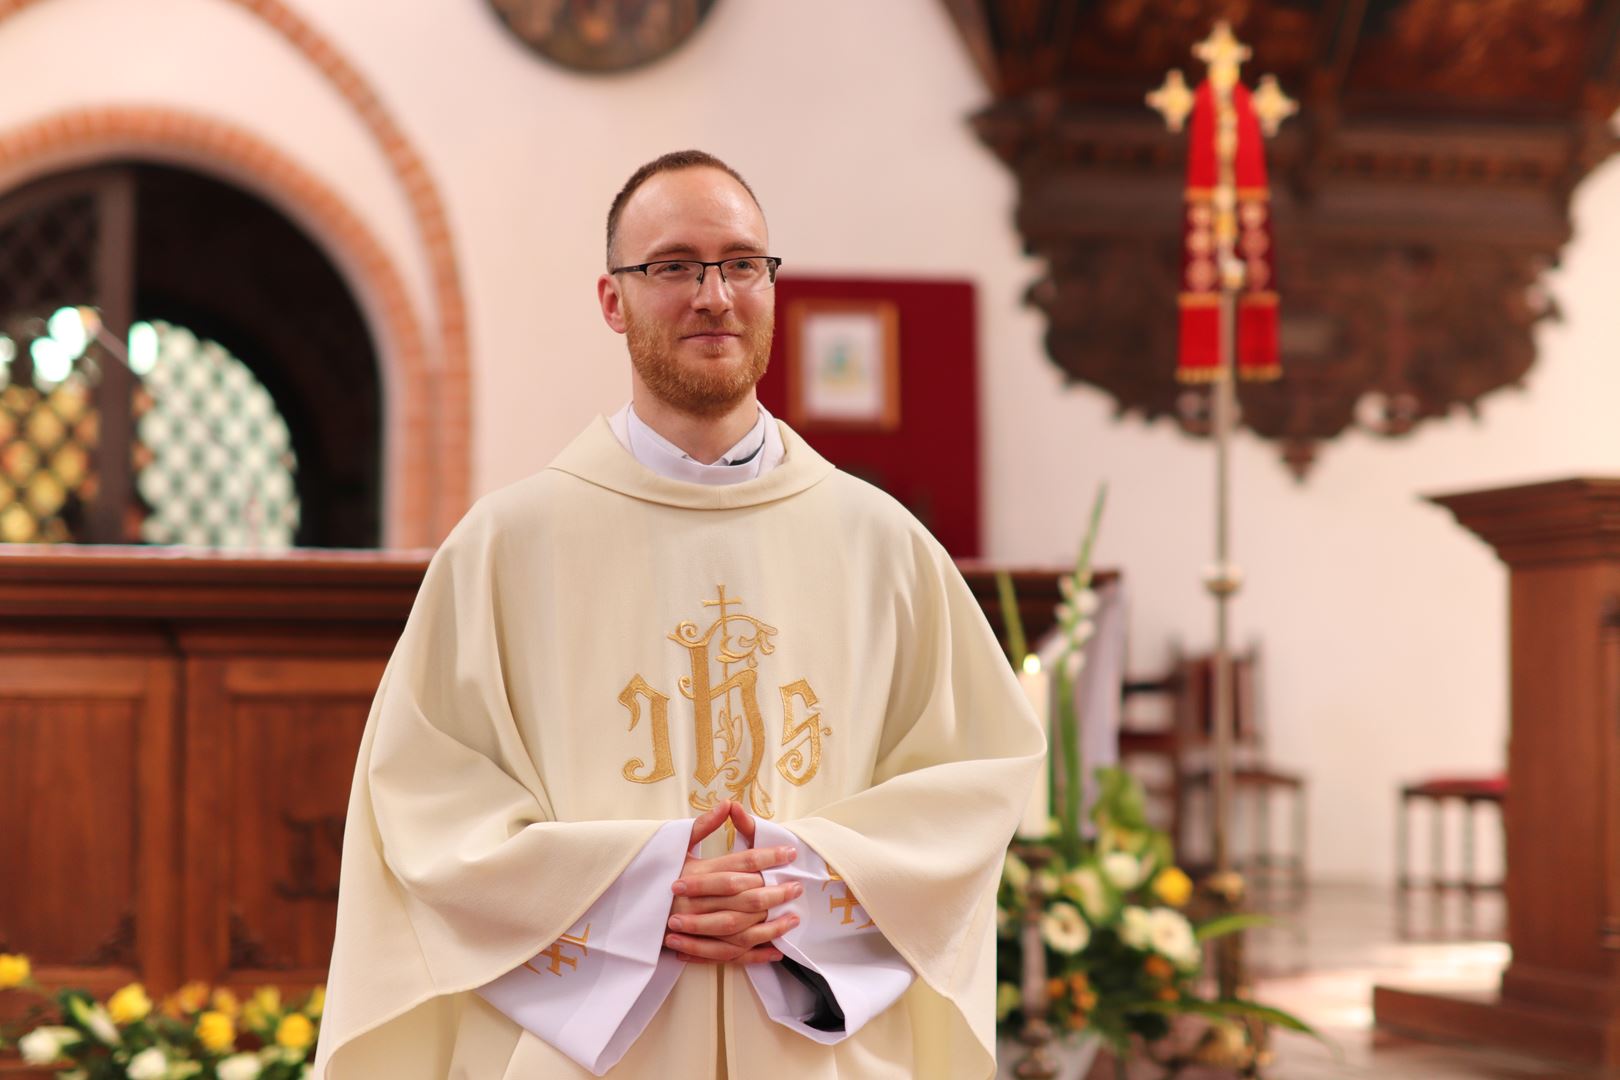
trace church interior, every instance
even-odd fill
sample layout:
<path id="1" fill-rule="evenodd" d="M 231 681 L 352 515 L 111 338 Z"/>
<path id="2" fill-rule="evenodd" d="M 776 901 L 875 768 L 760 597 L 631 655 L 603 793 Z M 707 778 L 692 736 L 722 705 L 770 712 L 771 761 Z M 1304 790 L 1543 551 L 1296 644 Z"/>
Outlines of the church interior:
<path id="1" fill-rule="evenodd" d="M 1119 765 L 1192 882 L 1241 881 L 1221 902 L 1265 918 L 1211 947 L 1200 986 L 1274 1005 L 1314 1031 L 1179 1016 L 1170 1039 L 1236 1031 L 1240 1050 L 1167 1066 L 1142 1042 L 1089 1055 L 1083 1015 L 1023 1042 L 1017 1003 L 1002 1008 L 1002 1070 L 1035 1076 L 1620 1077 L 1620 330 L 1611 325 L 1620 265 L 1620 3 L 1615 0 L 584 0 L 0 0 L 0 380 L 0 1027 L 21 1020 L 23 984 L 109 997 L 138 981 L 156 1001 L 199 984 L 303 1000 L 327 978 L 349 783 L 371 699 L 434 550 L 476 500 L 542 470 L 584 425 L 629 400 L 629 365 L 595 298 L 608 201 L 637 166 L 668 151 L 700 147 L 747 177 L 780 258 L 774 341 L 758 399 L 831 461 L 898 499 L 945 547 L 1026 674 L 1082 619 L 1079 671 L 1030 691 L 1045 721 L 1073 735 L 1049 782 L 1096 798 L 1094 767 Z M 0 1076 L 51 1075 L 18 1056 L 14 1034 L 0 1046 Z M 1236 166 L 1209 126 L 1239 101 Z M 1199 224 L 1237 209 L 1240 236 Z M 1188 361 L 1199 326 L 1215 359 Z M 1220 166 L 1198 179 L 1200 137 Z"/>

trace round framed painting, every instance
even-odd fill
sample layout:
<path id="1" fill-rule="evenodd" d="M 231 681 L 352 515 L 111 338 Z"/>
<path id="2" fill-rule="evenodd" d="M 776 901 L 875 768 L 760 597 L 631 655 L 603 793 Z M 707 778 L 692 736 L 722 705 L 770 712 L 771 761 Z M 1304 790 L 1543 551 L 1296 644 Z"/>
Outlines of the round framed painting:
<path id="1" fill-rule="evenodd" d="M 717 0 L 487 0 L 504 25 L 528 46 L 547 59 L 574 71 L 607 73 L 636 68 L 664 57 L 690 37 L 712 9 Z"/>

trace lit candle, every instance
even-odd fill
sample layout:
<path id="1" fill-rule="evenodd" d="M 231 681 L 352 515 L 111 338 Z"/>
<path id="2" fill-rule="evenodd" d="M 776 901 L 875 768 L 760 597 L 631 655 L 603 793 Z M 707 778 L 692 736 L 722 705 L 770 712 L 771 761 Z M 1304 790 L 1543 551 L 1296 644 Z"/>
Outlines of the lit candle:
<path id="1" fill-rule="evenodd" d="M 1043 761 L 1021 822 L 1017 831 L 1020 838 L 1032 840 L 1045 839 L 1049 834 L 1050 813 L 1049 772 L 1044 756 Z M 1049 737 L 1049 677 L 1042 671 L 1039 657 L 1030 652 L 1024 659 L 1023 671 L 1018 674 L 1019 681 L 1044 733 Z"/>

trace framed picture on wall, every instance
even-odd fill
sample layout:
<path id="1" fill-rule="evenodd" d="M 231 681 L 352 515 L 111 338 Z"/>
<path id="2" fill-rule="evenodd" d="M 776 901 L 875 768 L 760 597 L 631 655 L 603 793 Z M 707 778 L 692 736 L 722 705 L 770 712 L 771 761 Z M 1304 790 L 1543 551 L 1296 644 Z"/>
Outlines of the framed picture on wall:
<path id="1" fill-rule="evenodd" d="M 800 298 L 787 303 L 785 353 L 788 396 L 787 421 L 793 428 L 807 430 L 834 428 L 891 431 L 901 426 L 899 318 L 898 305 L 888 300 Z"/>

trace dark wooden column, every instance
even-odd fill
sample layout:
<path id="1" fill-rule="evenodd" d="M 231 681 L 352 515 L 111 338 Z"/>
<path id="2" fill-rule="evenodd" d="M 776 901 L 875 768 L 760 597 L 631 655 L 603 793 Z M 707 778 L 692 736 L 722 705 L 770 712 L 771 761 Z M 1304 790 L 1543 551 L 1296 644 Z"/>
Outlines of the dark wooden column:
<path id="1" fill-rule="evenodd" d="M 1492 547 L 1510 570 L 1511 720 L 1508 799 L 1506 804 L 1508 936 L 1513 955 L 1495 999 L 1479 1000 L 1387 987 L 1375 988 L 1374 1008 L 1379 1025 L 1439 1037 L 1505 1044 L 1534 1053 L 1620 1066 L 1620 479 L 1576 479 L 1434 498 Z"/>

